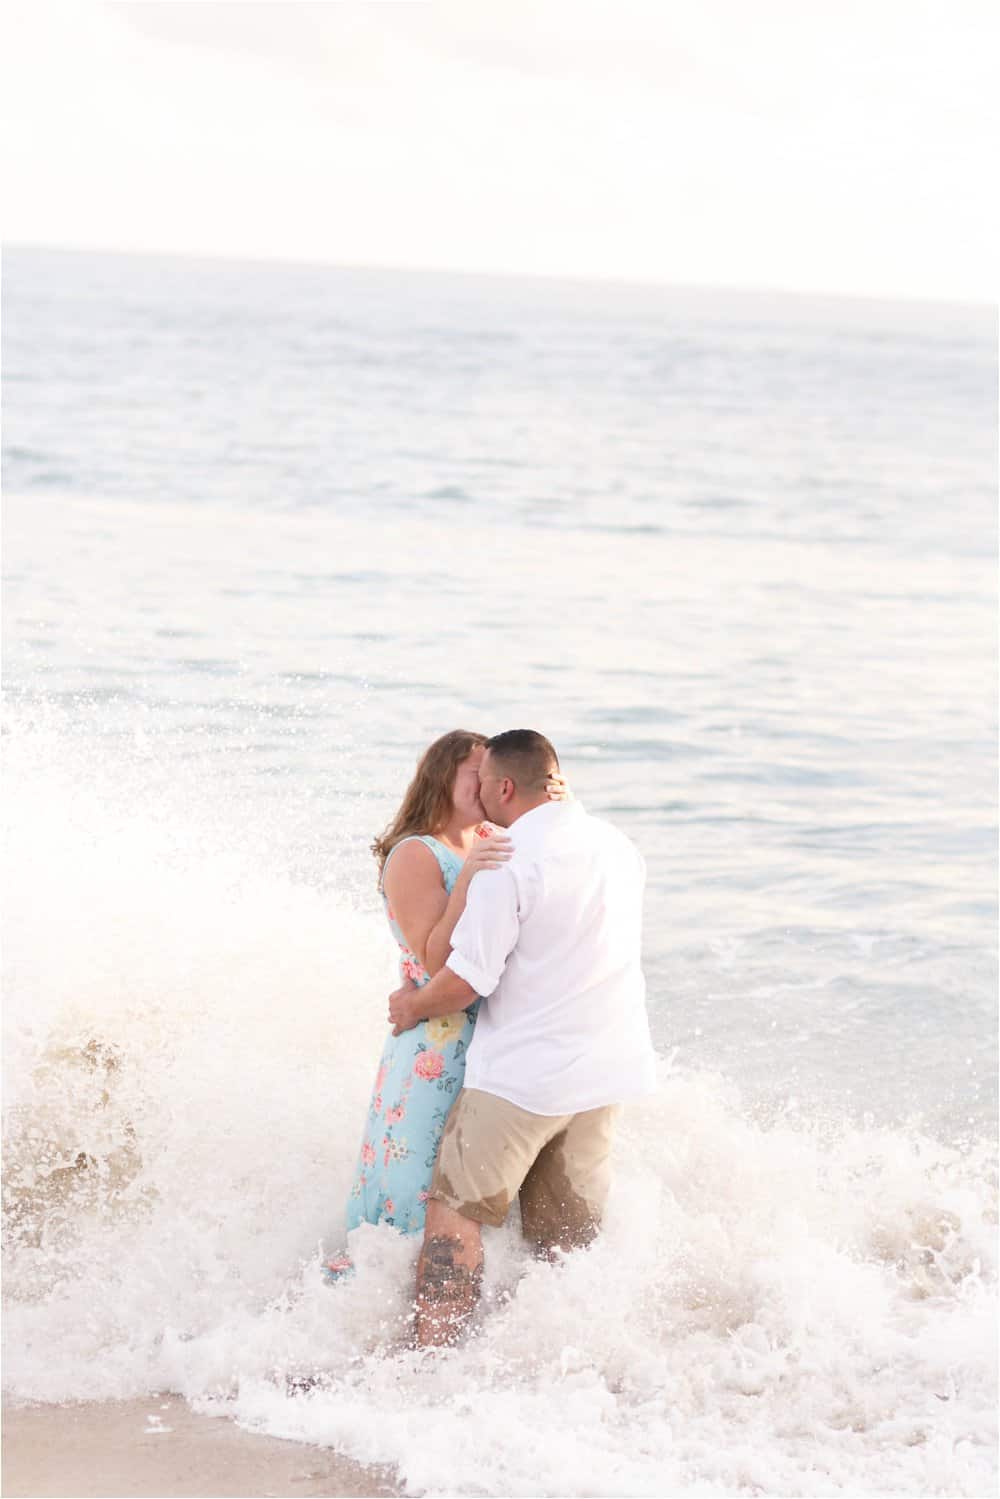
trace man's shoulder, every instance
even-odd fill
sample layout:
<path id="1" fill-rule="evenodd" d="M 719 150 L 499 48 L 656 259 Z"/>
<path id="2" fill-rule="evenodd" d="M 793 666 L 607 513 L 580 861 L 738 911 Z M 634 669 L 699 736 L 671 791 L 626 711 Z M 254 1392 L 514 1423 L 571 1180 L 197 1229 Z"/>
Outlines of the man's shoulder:
<path id="1" fill-rule="evenodd" d="M 619 826 L 608 819 L 585 810 L 577 804 L 571 804 L 574 808 L 574 814 L 562 823 L 551 826 L 545 845 L 547 851 L 556 856 L 570 852 L 574 848 L 595 850 L 605 855 L 631 858 L 641 862 L 642 856 L 636 844 Z"/>
<path id="2" fill-rule="evenodd" d="M 595 817 L 591 819 L 595 826 L 595 841 L 599 840 L 602 846 L 610 854 L 643 865 L 643 857 L 636 843 L 616 824 L 604 818 Z"/>

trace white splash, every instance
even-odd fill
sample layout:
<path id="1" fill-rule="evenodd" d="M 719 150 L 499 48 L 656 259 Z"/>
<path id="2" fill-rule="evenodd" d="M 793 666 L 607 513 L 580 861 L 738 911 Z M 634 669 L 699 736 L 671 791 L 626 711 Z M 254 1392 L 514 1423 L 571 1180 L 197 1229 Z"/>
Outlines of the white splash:
<path id="1" fill-rule="evenodd" d="M 290 880 L 247 839 L 219 846 L 189 806 L 189 821 L 162 806 L 40 763 L 36 748 L 18 766 L 18 798 L 10 802 L 8 926 L 6 1379 L 13 1397 L 50 1401 L 179 1391 L 201 1409 L 226 1410 L 252 1429 L 333 1446 L 362 1461 L 396 1464 L 408 1492 L 498 1495 L 824 1494 L 984 1494 L 993 1480 L 995 1430 L 993 1153 L 987 1142 L 958 1151 L 912 1132 L 810 1124 L 808 1100 L 776 1121 L 750 1118 L 723 1078 L 665 1071 L 658 1097 L 628 1113 L 617 1146 L 615 1184 L 604 1235 L 591 1250 L 549 1267 L 527 1257 L 513 1222 L 488 1238 L 483 1314 L 466 1346 L 436 1357 L 404 1350 L 415 1245 L 387 1231 L 362 1228 L 352 1240 L 357 1276 L 333 1289 L 319 1279 L 320 1251 L 342 1245 L 341 1211 L 379 1046 L 392 951 L 378 914 Z"/>

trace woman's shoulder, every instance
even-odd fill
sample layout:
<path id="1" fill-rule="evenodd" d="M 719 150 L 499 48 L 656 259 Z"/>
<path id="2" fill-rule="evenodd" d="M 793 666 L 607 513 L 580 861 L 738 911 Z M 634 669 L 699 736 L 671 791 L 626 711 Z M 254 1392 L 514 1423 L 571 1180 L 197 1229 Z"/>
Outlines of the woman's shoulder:
<path id="1" fill-rule="evenodd" d="M 387 880 L 394 884 L 417 879 L 425 879 L 433 873 L 440 873 L 443 869 L 442 855 L 447 855 L 449 851 L 430 835 L 410 835 L 396 844 L 390 852 L 383 867 L 381 884 L 384 891 Z"/>

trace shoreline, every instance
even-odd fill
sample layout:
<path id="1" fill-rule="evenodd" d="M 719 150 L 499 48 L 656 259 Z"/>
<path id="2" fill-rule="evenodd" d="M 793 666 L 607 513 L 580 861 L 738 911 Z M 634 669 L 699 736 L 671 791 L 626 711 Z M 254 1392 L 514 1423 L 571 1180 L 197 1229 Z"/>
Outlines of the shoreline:
<path id="1" fill-rule="evenodd" d="M 247 1432 L 226 1417 L 195 1414 L 178 1395 L 156 1394 L 139 1399 L 51 1405 L 3 1403 L 2 1492 L 9 1499 L 163 1499 L 206 1499 L 288 1495 L 352 1499 L 358 1496 L 395 1496 L 401 1492 L 392 1468 L 369 1468 L 328 1448 Z"/>

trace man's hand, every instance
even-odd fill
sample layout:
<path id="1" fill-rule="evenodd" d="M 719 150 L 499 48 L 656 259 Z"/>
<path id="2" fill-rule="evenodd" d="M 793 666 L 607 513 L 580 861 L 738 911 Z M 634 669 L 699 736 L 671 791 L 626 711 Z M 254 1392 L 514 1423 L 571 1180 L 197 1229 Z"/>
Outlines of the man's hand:
<path id="1" fill-rule="evenodd" d="M 418 1024 L 421 1018 L 419 1003 L 419 988 L 412 981 L 407 980 L 404 985 L 389 995 L 389 1020 L 393 1027 L 393 1035 L 397 1036 Z"/>

